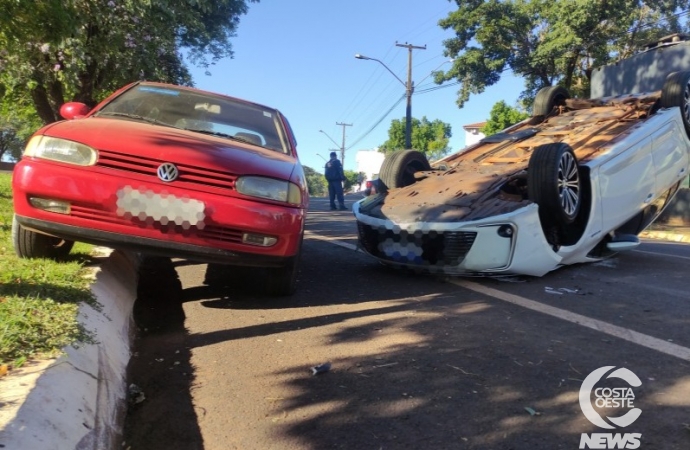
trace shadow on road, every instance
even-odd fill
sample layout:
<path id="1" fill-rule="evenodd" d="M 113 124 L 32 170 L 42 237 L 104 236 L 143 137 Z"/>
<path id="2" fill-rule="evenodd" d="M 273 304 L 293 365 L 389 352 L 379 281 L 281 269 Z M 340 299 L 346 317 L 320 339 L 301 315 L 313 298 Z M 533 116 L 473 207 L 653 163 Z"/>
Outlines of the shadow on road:
<path id="1" fill-rule="evenodd" d="M 124 448 L 141 449 L 158 449 L 164 441 L 168 450 L 188 450 L 203 449 L 203 441 L 198 425 L 199 418 L 192 404 L 191 390 L 194 380 L 194 371 L 190 361 L 191 352 L 187 342 L 184 324 L 185 315 L 182 306 L 182 288 L 173 264 L 169 258 L 146 258 L 141 265 L 138 293 L 133 312 L 139 335 L 136 348 L 129 365 L 128 383 L 136 385 L 144 394 L 143 401 L 136 403 L 130 399 L 124 431 Z"/>
<path id="2" fill-rule="evenodd" d="M 195 411 L 190 396 L 194 378 L 190 360 L 191 351 L 233 341 L 233 358 L 244 357 L 222 386 L 224 390 L 234 389 L 242 395 L 228 396 L 226 415 L 236 414 L 250 430 L 232 432 L 227 438 L 256 444 L 237 448 L 354 449 L 535 449 L 578 448 L 581 434 L 608 432 L 589 423 L 580 410 L 578 396 L 584 377 L 601 366 L 629 367 L 643 382 L 635 391 L 635 404 L 644 414 L 624 432 L 642 433 L 641 448 L 689 449 L 687 409 L 690 402 L 690 364 L 578 325 L 534 312 L 424 276 L 390 270 L 357 252 L 306 238 L 297 294 L 291 297 L 274 298 L 255 293 L 261 282 L 261 271 L 229 272 L 220 284 L 182 289 L 173 264 L 165 260 L 142 270 L 142 285 L 135 309 L 137 323 L 149 341 L 133 360 L 137 375 L 131 382 L 141 385 L 148 400 L 130 407 L 129 420 L 139 424 L 125 439 L 132 448 L 203 449 L 198 422 L 204 419 L 204 411 Z M 183 302 L 198 302 L 202 307 L 216 309 L 228 321 L 212 329 L 190 335 L 184 329 Z M 331 371 L 315 376 L 308 371 L 309 364 L 331 362 Z M 552 275 L 551 280 L 571 280 L 573 269 Z M 544 290 L 543 285 L 525 283 L 520 290 Z M 582 297 L 581 303 L 600 300 L 600 296 Z M 225 391 L 208 392 L 214 400 Z M 256 414 L 246 418 L 235 410 Z M 610 417 L 622 414 L 619 410 L 607 412 Z M 271 340 L 251 339 L 275 335 Z"/>

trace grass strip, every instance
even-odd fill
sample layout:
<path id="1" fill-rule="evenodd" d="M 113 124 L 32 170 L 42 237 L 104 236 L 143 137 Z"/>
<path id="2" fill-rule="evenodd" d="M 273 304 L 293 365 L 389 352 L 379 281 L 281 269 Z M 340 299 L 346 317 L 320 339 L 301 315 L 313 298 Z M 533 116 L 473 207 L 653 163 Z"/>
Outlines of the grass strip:
<path id="1" fill-rule="evenodd" d="M 66 345 L 77 345 L 93 342 L 93 336 L 79 324 L 77 318 L 79 305 L 85 301 L 97 307 L 97 302 L 90 290 L 92 268 L 87 267 L 94 262 L 91 256 L 92 246 L 84 244 L 76 244 L 70 255 L 63 262 L 46 259 L 22 259 L 16 256 L 11 239 L 11 228 L 13 212 L 10 174 L 0 174 L 0 365 L 7 364 L 11 367 L 18 367 L 28 359 L 52 358 L 60 355 Z"/>

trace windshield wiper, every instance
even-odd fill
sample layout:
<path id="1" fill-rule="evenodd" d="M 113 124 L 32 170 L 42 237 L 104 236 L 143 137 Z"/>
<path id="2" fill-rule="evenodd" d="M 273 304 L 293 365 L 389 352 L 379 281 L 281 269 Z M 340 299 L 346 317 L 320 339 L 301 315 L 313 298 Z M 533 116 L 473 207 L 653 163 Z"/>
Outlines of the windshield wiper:
<path id="1" fill-rule="evenodd" d="M 118 112 L 101 112 L 96 115 L 99 116 L 112 116 L 129 118 L 155 124 L 171 127 L 173 125 L 152 118 L 146 117 L 140 115 Z"/>
<path id="2" fill-rule="evenodd" d="M 224 133 L 209 130 L 189 128 L 180 128 L 189 131 L 216 136 L 247 143 L 264 147 L 255 141 L 250 139 Z"/>
<path id="3" fill-rule="evenodd" d="M 179 128 L 181 129 L 194 132 L 226 138 L 235 139 L 235 137 L 231 135 L 224 133 L 209 130 L 190 128 L 183 127 Z"/>

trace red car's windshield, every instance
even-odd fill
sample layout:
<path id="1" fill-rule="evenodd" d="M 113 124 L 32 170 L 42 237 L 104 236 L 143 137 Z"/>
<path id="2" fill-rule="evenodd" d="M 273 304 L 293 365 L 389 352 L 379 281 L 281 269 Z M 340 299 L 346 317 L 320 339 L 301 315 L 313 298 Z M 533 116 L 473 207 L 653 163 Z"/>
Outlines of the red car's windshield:
<path id="1" fill-rule="evenodd" d="M 277 111 L 268 108 L 223 97 L 180 89 L 170 86 L 138 85 L 126 91 L 99 110 L 94 116 L 121 118 L 131 120 L 138 120 L 246 142 L 289 154 L 288 139 Z"/>

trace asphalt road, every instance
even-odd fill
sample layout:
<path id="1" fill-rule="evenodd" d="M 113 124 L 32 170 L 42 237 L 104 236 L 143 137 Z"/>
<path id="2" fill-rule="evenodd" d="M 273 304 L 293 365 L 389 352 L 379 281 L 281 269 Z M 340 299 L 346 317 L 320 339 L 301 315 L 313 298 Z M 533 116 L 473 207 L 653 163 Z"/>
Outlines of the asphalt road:
<path id="1" fill-rule="evenodd" d="M 583 433 L 641 433 L 639 449 L 690 449 L 690 304 L 686 267 L 690 260 L 690 245 L 650 242 L 633 251 L 599 263 L 562 268 L 543 277 L 443 279 L 388 269 L 356 250 L 355 222 L 350 212 L 330 212 L 326 201 L 316 198 L 309 215 L 298 293 L 287 299 L 271 299 L 256 293 L 262 278 L 245 272 L 227 273 L 223 285 L 204 286 L 206 266 L 162 259 L 151 260 L 143 267 L 135 316 L 141 331 L 128 378 L 143 391 L 146 399 L 129 407 L 124 448 L 153 450 L 158 449 L 578 449 Z M 642 383 L 631 390 L 642 415 L 628 427 L 611 430 L 596 427 L 584 416 L 577 398 L 585 377 L 603 365 L 630 369 Z M 330 362 L 330 371 L 312 376 L 311 367 Z M 615 417 L 628 410 L 600 410 L 600 416 Z M 612 379 L 605 386 L 629 388 L 624 381 Z"/>

